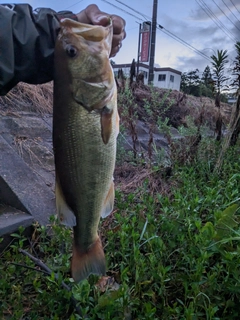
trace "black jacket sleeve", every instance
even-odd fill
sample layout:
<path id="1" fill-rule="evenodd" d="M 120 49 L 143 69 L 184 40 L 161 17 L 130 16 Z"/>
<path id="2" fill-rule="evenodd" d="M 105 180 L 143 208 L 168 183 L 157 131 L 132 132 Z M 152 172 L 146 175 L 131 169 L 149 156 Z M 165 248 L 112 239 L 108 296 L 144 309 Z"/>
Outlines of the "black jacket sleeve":
<path id="1" fill-rule="evenodd" d="M 66 16 L 75 16 L 71 13 L 62 12 L 59 16 L 54 10 L 43 8 L 33 10 L 32 7 L 26 4 L 17 4 L 13 5 L 8 4 L 0 6 L 0 95 L 4 95 L 20 81 L 32 84 L 40 84 L 53 80 L 53 58 L 55 42 L 59 28 L 59 18 Z"/>

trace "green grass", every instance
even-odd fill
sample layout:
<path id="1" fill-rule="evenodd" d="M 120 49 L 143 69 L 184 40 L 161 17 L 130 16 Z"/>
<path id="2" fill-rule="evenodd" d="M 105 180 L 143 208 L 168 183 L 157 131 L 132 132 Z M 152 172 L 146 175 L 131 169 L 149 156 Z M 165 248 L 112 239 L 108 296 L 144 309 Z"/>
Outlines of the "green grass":
<path id="1" fill-rule="evenodd" d="M 226 153 L 221 173 L 217 174 L 212 171 L 215 158 L 213 150 L 210 158 L 204 156 L 203 151 L 198 156 L 202 161 L 193 161 L 187 165 L 175 165 L 172 176 L 167 180 L 171 188 L 167 195 L 151 191 L 150 184 L 148 179 L 133 193 L 116 192 L 116 206 L 114 214 L 102 222 L 101 233 L 105 248 L 109 276 L 113 276 L 120 285 L 119 290 L 100 292 L 95 285 L 97 278 L 93 276 L 77 285 L 73 283 L 69 275 L 72 237 L 71 230 L 62 227 L 52 218 L 50 229 L 36 226 L 32 239 L 26 239 L 23 234 L 23 229 L 13 235 L 14 242 L 1 254 L 0 273 L 0 319 L 93 319 L 139 319 L 143 320 L 198 319 L 239 319 L 240 283 L 240 229 L 239 225 L 240 175 L 239 149 L 233 148 Z M 56 280 L 53 274 L 50 276 L 29 268 L 37 268 L 29 258 L 19 253 L 19 247 L 23 247 L 33 255 L 41 259 L 60 277 Z M 71 302 L 71 293 L 79 304 L 83 316 L 78 315 Z M 70 293 L 60 285 L 63 279 L 71 288 Z M 159 175 L 159 179 L 163 179 L 158 171 L 154 175 Z"/>

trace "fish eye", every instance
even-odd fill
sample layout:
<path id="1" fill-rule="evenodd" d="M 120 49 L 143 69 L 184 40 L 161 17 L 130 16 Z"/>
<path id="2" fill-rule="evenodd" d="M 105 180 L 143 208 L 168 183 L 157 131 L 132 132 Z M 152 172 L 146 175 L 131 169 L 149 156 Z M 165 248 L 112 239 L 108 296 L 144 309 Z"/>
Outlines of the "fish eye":
<path id="1" fill-rule="evenodd" d="M 77 55 L 77 48 L 71 45 L 68 45 L 66 49 L 66 51 L 69 57 L 73 58 L 74 57 Z"/>

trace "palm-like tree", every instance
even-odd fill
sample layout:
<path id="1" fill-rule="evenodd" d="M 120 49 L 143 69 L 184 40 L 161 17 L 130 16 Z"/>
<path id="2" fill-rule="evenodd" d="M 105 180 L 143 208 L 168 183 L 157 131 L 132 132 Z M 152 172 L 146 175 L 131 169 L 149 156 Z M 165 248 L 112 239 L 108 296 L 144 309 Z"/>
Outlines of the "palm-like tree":
<path id="1" fill-rule="evenodd" d="M 237 54 L 237 55 L 234 60 L 234 66 L 232 70 L 233 72 L 234 79 L 232 85 L 238 89 L 240 88 L 240 42 L 236 42 L 235 47 Z"/>
<path id="2" fill-rule="evenodd" d="M 219 108 L 218 118 L 216 124 L 217 141 L 218 140 L 220 140 L 222 136 L 222 119 L 220 109 L 220 99 L 221 91 L 226 87 L 225 83 L 228 79 L 230 79 L 225 76 L 225 67 L 228 62 L 228 57 L 227 50 L 217 50 L 217 54 L 211 56 L 212 62 L 212 73 L 214 81 L 216 93 L 215 101 L 215 105 Z"/>
<path id="3" fill-rule="evenodd" d="M 233 72 L 234 79 L 232 83 L 233 87 L 236 88 L 237 88 L 237 97 L 238 95 L 236 106 L 234 117 L 234 121 L 235 125 L 233 131 L 230 142 L 230 145 L 236 145 L 237 140 L 240 133 L 240 42 L 236 42 L 235 47 L 237 54 L 234 61 L 234 66 L 232 70 Z"/>

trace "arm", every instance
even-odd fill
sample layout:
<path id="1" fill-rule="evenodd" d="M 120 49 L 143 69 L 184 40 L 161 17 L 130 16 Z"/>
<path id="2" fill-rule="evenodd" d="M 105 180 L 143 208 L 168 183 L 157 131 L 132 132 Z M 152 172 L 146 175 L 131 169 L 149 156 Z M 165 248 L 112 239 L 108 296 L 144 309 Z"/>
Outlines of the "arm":
<path id="1" fill-rule="evenodd" d="M 0 92 L 1 96 L 6 93 L 20 81 L 35 84 L 46 82 L 52 80 L 53 74 L 53 54 L 55 41 L 59 27 L 59 22 L 56 13 L 50 9 L 40 9 L 35 11 L 27 4 L 19 5 L 0 5 Z"/>
<path id="2" fill-rule="evenodd" d="M 53 10 L 44 8 L 33 10 L 31 6 L 26 4 L 19 4 L 9 5 L 0 5 L 0 95 L 4 95 L 20 81 L 32 84 L 40 84 L 53 80 L 53 57 L 56 37 L 60 26 L 58 21 L 62 18 L 68 17 L 86 23 L 98 24 L 103 25 L 112 17 L 114 33 L 111 56 L 114 56 L 119 50 L 121 46 L 121 42 L 126 36 L 124 28 L 125 26 L 125 21 L 119 17 L 114 15 L 108 15 L 100 11 L 96 5 L 91 5 L 76 15 L 69 12 L 65 12 L 57 13 Z"/>

